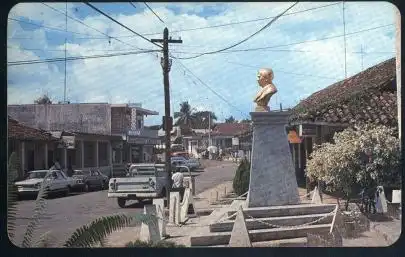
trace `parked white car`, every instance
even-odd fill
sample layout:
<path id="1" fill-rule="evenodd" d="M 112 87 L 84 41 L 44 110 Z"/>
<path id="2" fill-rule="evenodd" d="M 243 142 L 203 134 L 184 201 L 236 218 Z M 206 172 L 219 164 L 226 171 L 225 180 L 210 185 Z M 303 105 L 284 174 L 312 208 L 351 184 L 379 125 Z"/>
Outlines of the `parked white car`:
<path id="1" fill-rule="evenodd" d="M 191 169 L 195 169 L 200 167 L 201 165 L 198 159 L 192 158 L 187 159 L 187 158 L 180 156 L 176 157 L 171 157 L 171 163 L 176 166 L 178 166 L 180 165 L 189 167 Z"/>
<path id="2" fill-rule="evenodd" d="M 127 175 L 127 177 L 110 178 L 109 183 L 108 198 L 117 198 L 118 206 L 124 208 L 127 200 L 136 200 L 141 201 L 145 199 L 150 199 L 162 197 L 166 196 L 166 190 L 170 185 L 170 180 L 168 176 L 168 172 L 166 172 L 164 164 L 132 164 L 129 168 Z"/>
<path id="3" fill-rule="evenodd" d="M 42 183 L 47 176 L 48 183 L 47 188 L 48 186 L 49 193 L 54 193 L 61 192 L 65 194 L 63 195 L 68 195 L 70 191 L 73 182 L 71 178 L 68 178 L 64 172 L 59 170 L 36 170 L 28 173 L 27 179 L 14 183 L 17 187 L 18 193 L 19 196 L 26 195 L 34 195 L 38 194 L 40 188 Z"/>

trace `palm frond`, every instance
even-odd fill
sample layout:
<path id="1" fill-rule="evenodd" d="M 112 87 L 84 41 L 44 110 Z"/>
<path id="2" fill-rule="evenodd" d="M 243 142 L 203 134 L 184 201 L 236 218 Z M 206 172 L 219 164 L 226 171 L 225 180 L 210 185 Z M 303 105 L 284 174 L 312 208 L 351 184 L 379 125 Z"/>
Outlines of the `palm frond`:
<path id="1" fill-rule="evenodd" d="M 7 198 L 8 196 L 7 203 L 7 227 L 8 233 L 10 240 L 14 239 L 15 226 L 17 209 L 17 189 L 14 183 L 15 180 L 18 176 L 18 160 L 17 156 L 14 151 L 10 156 L 8 165 L 7 180 Z"/>
<path id="2" fill-rule="evenodd" d="M 34 214 L 30 222 L 27 227 L 21 246 L 26 248 L 27 247 L 31 247 L 32 243 L 33 234 L 39 223 L 41 217 L 42 217 L 46 210 L 46 206 L 47 204 L 45 198 L 46 198 L 48 194 L 49 180 L 48 182 L 49 174 L 47 174 L 41 184 L 35 203 Z"/>
<path id="3" fill-rule="evenodd" d="M 50 231 L 48 231 L 40 236 L 38 240 L 34 243 L 32 245 L 33 247 L 37 247 L 42 248 L 51 247 L 53 242 L 55 241 L 55 237 L 52 236 Z"/>
<path id="4" fill-rule="evenodd" d="M 134 224 L 139 224 L 143 223 L 150 224 L 150 222 L 156 222 L 158 218 L 143 214 L 138 214 L 131 216 L 121 214 L 112 216 L 98 218 L 88 225 L 85 225 L 77 229 L 68 240 L 64 244 L 65 247 L 91 247 L 97 244 L 105 245 L 105 238 L 114 231 L 127 227 Z"/>

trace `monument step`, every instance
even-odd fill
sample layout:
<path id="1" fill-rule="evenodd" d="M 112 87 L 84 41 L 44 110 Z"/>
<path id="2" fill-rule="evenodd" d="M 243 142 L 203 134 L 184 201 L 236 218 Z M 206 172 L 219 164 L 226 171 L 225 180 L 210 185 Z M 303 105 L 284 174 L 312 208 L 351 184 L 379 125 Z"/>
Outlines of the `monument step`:
<path id="1" fill-rule="evenodd" d="M 253 230 L 249 231 L 251 242 L 259 242 L 277 240 L 290 239 L 295 238 L 306 237 L 307 233 L 325 233 L 330 231 L 331 224 L 320 224 L 316 225 L 311 225 L 298 227 L 286 228 L 279 228 L 265 229 Z M 190 238 L 191 246 L 205 246 L 222 245 L 226 245 L 229 243 L 231 236 L 231 232 L 215 232 L 207 235 L 195 236 Z"/>
<path id="2" fill-rule="evenodd" d="M 275 240 L 259 242 L 254 242 L 252 243 L 252 247 L 306 247 L 307 245 L 307 239 L 306 237 L 302 237 L 300 238 L 296 238 L 279 240 Z M 225 245 L 217 245 L 207 246 L 210 247 L 231 247 L 227 244 Z"/>
<path id="3" fill-rule="evenodd" d="M 297 205 L 274 206 L 268 207 L 261 207 L 247 208 L 243 210 L 243 211 L 247 218 L 253 217 L 254 218 L 264 218 L 275 217 L 296 216 L 303 215 L 318 214 L 329 213 L 335 210 L 337 204 L 301 204 Z M 236 213 L 236 211 L 228 211 L 228 217 Z"/>
<path id="4" fill-rule="evenodd" d="M 321 214 L 313 214 L 307 215 L 289 216 L 277 217 L 263 218 L 251 219 L 253 218 L 248 218 L 245 220 L 248 230 L 253 230 L 274 228 L 278 226 L 293 226 L 302 225 L 307 223 L 314 222 L 313 224 L 329 224 L 332 222 L 333 216 L 326 213 Z M 223 222 L 211 224 L 209 227 L 211 232 L 228 232 L 232 231 L 234 222 L 233 220 Z M 319 220 L 318 222 L 314 221 Z"/>

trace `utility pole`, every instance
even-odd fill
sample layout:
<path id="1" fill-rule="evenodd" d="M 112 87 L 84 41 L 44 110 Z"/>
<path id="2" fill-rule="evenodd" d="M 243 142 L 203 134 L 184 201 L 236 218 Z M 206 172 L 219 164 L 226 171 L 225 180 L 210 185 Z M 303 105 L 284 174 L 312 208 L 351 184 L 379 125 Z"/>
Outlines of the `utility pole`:
<path id="1" fill-rule="evenodd" d="M 364 64 L 363 60 L 364 58 L 363 45 L 361 45 L 361 53 L 360 51 L 361 57 L 361 71 L 365 70 L 364 69 L 364 65 L 362 64 Z"/>
<path id="2" fill-rule="evenodd" d="M 67 67 L 67 14 L 68 11 L 67 6 L 67 2 L 66 0 L 65 11 L 65 28 L 66 32 L 65 37 L 65 44 L 64 53 L 65 57 L 64 64 L 64 89 L 63 104 L 66 104 L 66 85 Z"/>
<path id="3" fill-rule="evenodd" d="M 397 94 L 397 101 L 398 123 L 398 133 L 400 141 L 401 139 L 401 87 L 401 15 L 399 10 L 397 6 L 395 11 L 396 31 L 396 72 Z"/>
<path id="4" fill-rule="evenodd" d="M 209 110 L 208 115 L 209 113 L 208 122 L 208 134 L 209 138 L 208 139 L 208 147 L 211 146 L 211 113 Z"/>
<path id="5" fill-rule="evenodd" d="M 176 40 L 172 40 L 171 37 L 169 39 L 169 32 L 166 27 L 163 32 L 163 39 L 151 39 L 151 42 L 159 43 L 163 43 L 163 57 L 161 60 L 161 64 L 163 72 L 164 93 L 165 105 L 164 127 L 166 140 L 165 143 L 165 168 L 168 173 L 168 178 L 171 182 L 171 150 L 170 152 L 171 142 L 172 118 L 170 116 L 170 95 L 169 78 L 169 74 L 171 66 L 171 60 L 169 60 L 169 46 L 168 48 L 169 43 L 182 43 L 182 39 Z M 170 207 L 170 195 L 171 183 L 169 183 L 170 187 L 166 188 L 167 206 Z"/>

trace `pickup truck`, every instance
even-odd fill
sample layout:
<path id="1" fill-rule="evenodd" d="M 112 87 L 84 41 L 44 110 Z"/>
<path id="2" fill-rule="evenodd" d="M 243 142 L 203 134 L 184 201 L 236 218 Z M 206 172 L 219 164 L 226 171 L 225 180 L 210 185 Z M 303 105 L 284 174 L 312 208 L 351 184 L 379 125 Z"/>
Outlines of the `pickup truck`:
<path id="1" fill-rule="evenodd" d="M 165 171 L 165 164 L 155 164 L 145 163 L 143 164 L 132 164 L 129 168 L 126 177 L 112 178 L 109 181 L 108 194 L 108 198 L 117 198 L 118 206 L 124 208 L 127 200 L 136 200 L 140 201 L 148 199 L 166 197 L 166 189 L 170 188 L 171 182 L 168 172 Z"/>

